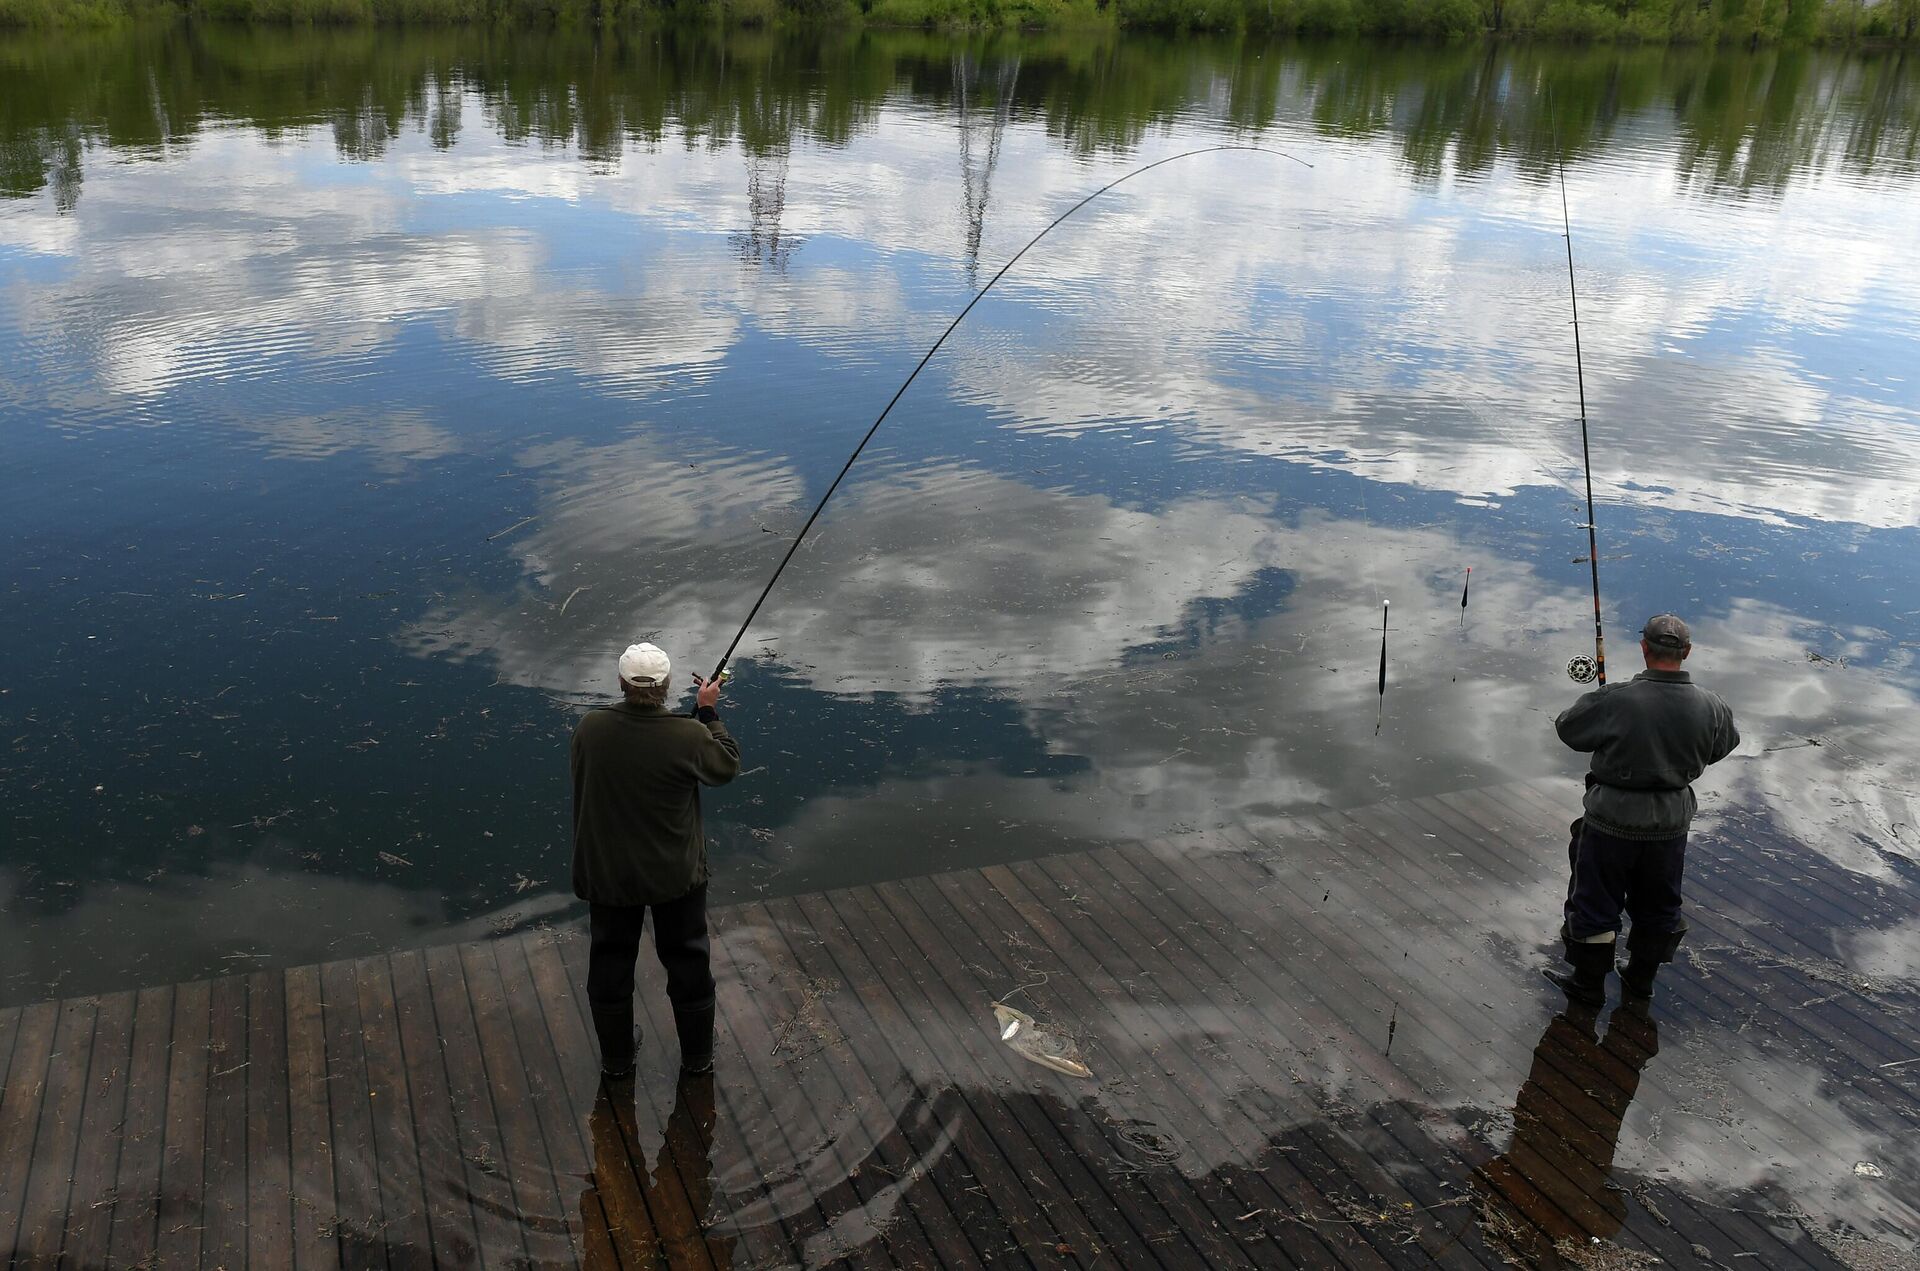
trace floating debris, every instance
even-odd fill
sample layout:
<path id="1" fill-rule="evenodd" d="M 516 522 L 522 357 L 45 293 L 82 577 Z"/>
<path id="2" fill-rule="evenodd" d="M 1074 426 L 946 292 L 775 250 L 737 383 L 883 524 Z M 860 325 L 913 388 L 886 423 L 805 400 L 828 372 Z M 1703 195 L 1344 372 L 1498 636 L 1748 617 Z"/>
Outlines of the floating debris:
<path id="1" fill-rule="evenodd" d="M 1854 1167 L 1854 1173 L 1859 1176 L 1868 1178 L 1881 1179 L 1885 1177 L 1884 1171 L 1875 1164 L 1868 1162 L 1857 1162 Z"/>
<path id="2" fill-rule="evenodd" d="M 993 1007 L 1000 1029 L 1000 1039 L 1023 1058 L 1066 1075 L 1083 1078 L 1091 1077 L 1090 1069 L 1079 1059 L 1077 1049 L 1070 1040 L 1054 1033 L 1040 1025 L 1029 1015 L 997 1001 Z"/>

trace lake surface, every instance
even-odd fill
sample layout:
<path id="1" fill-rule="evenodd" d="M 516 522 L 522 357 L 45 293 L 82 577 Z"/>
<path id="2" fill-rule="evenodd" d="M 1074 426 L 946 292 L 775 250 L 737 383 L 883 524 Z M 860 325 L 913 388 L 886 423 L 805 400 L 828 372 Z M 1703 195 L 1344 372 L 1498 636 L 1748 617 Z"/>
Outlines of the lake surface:
<path id="1" fill-rule="evenodd" d="M 1871 886 L 1911 890 L 1920 849 L 1920 590 L 1920 73 L 1897 55 L 1390 48 L 902 34 L 556 36 L 186 29 L 0 39 L 0 577 L 5 632 L 0 677 L 0 1004 L 508 931 L 569 909 L 566 741 L 582 704 L 611 695 L 617 650 L 646 637 L 704 673 L 864 429 L 950 318 L 1011 254 L 1075 199 L 1144 162 L 1203 146 L 1265 146 L 1186 158 L 1126 183 L 1051 234 L 983 301 L 896 408 L 744 638 L 725 710 L 750 771 L 707 801 L 717 901 L 815 889 L 1581 769 L 1552 739 L 1550 718 L 1579 692 L 1562 667 L 1593 644 L 1559 161 L 1573 222 L 1604 602 L 1614 679 L 1637 670 L 1633 631 L 1659 609 L 1694 622 L 1696 674 L 1731 700 L 1747 741 L 1701 787 L 1707 816 L 1765 819 Z M 1920 930 L 1862 918 L 1835 946 L 1863 974 L 1920 976 Z M 1384 600 L 1392 600 L 1385 698 L 1376 683 Z"/>

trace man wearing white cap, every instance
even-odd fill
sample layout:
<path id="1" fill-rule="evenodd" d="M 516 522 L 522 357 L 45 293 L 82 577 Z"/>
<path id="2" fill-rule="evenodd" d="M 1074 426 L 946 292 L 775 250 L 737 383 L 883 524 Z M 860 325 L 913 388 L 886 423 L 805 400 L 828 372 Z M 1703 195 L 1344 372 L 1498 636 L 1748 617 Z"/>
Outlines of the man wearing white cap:
<path id="1" fill-rule="evenodd" d="M 603 1076 L 614 1081 L 632 1076 L 635 1060 L 635 964 L 647 910 L 653 910 L 655 951 L 666 973 L 685 1075 L 712 1071 L 714 1002 L 706 916 L 707 862 L 698 788 L 725 784 L 740 772 L 739 747 L 717 717 L 720 683 L 694 677 L 698 689 L 693 717 L 669 713 L 665 706 L 672 663 L 664 651 L 648 642 L 627 647 L 618 662 L 623 701 L 591 710 L 575 729 L 571 747 L 574 840 L 572 874 L 576 895 L 590 903 L 591 937 L 587 996 L 600 1045 Z"/>

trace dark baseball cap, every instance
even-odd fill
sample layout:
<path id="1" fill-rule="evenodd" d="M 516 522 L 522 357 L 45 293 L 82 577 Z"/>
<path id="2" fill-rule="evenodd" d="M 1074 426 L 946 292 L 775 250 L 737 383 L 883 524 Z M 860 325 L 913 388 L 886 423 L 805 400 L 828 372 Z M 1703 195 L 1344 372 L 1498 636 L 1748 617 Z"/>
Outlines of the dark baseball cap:
<path id="1" fill-rule="evenodd" d="M 1678 616 L 1671 614 L 1661 614 L 1648 619 L 1641 633 L 1641 638 L 1652 647 L 1675 651 L 1683 651 L 1691 648 L 1691 634 L 1688 625 Z"/>

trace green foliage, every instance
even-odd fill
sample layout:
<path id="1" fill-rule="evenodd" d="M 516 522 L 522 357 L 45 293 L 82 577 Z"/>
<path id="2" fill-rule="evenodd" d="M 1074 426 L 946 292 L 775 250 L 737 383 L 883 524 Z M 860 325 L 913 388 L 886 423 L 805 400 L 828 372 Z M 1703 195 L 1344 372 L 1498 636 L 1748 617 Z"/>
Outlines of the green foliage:
<path id="1" fill-rule="evenodd" d="M 913 28 L 1129 29 L 1180 34 L 1217 31 L 1291 35 L 1400 37 L 1448 41 L 1492 35 L 1567 43 L 1718 43 L 1753 46 L 1778 43 L 1920 42 L 1920 0 L 0 0 L 0 27 L 103 27 L 158 15 L 285 25 L 494 25 L 603 28 L 639 22 L 696 20 L 741 29 L 807 23 Z"/>

